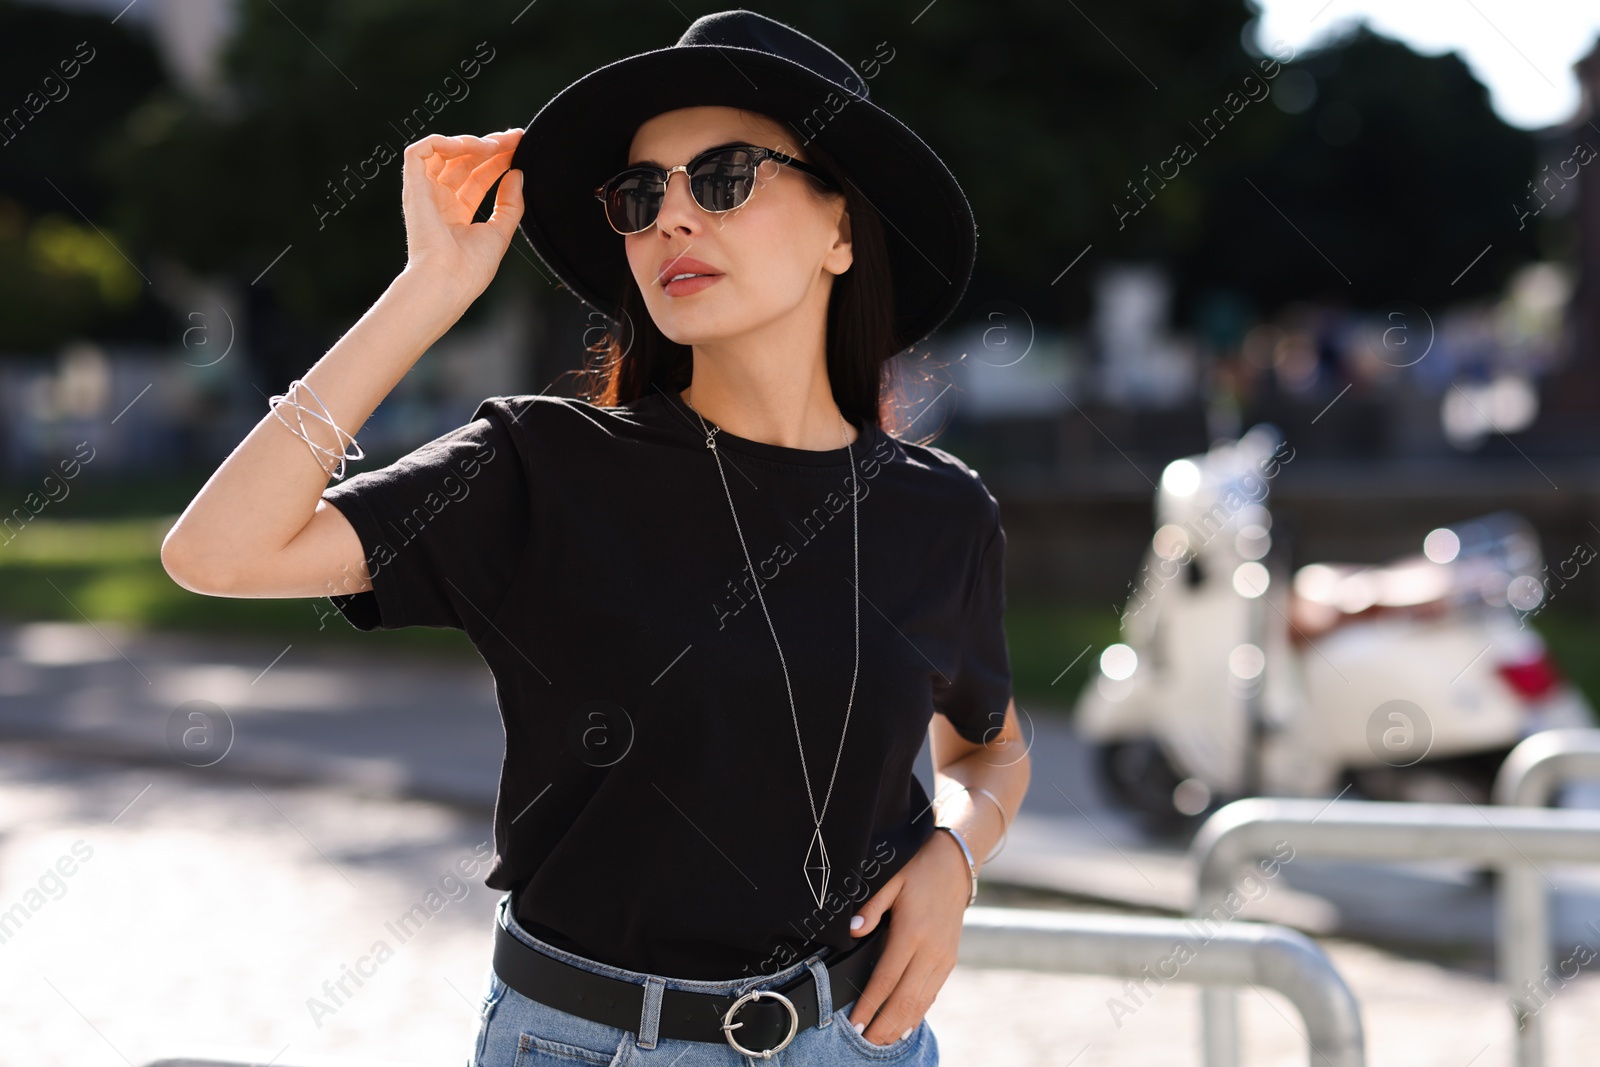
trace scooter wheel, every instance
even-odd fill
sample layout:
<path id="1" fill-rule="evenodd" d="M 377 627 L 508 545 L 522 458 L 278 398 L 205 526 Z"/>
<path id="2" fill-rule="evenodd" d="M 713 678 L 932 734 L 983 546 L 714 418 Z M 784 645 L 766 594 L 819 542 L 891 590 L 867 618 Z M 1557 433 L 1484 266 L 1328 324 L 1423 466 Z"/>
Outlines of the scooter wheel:
<path id="1" fill-rule="evenodd" d="M 1174 807 L 1173 796 L 1181 778 L 1157 742 L 1149 737 L 1109 742 L 1096 747 L 1094 762 L 1102 787 L 1112 800 L 1138 815 L 1150 831 L 1164 835 L 1178 834 L 1187 830 L 1192 820 Z"/>

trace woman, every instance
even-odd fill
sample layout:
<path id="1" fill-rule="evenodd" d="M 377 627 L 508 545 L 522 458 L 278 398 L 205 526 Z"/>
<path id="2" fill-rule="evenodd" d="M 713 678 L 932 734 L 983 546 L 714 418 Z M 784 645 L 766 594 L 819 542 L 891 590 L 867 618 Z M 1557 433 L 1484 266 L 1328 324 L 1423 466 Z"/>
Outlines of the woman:
<path id="1" fill-rule="evenodd" d="M 557 95 L 523 131 L 418 140 L 403 155 L 409 264 L 374 307 L 281 398 L 196 496 L 162 545 L 167 571 L 193 591 L 228 596 L 327 596 L 361 630 L 428 624 L 466 630 L 493 672 L 506 737 L 488 885 L 503 895 L 471 1064 L 498 1067 L 544 1064 L 937 1063 L 938 1044 L 923 1017 L 955 964 L 963 912 L 1028 785 L 1002 628 L 1004 533 L 993 496 L 955 456 L 886 434 L 879 418 L 886 360 L 936 328 L 958 301 L 971 268 L 974 229 L 961 190 L 925 144 L 871 102 L 850 65 L 813 40 L 765 17 L 737 10 L 699 19 L 676 45 L 605 66 Z M 596 308 L 619 296 L 630 345 L 612 344 L 592 398 L 489 397 L 466 424 L 387 466 L 339 483 L 350 433 L 490 282 L 518 224 L 551 273 Z M 936 766 L 936 811 L 911 770 L 925 735 Z M 492 217 L 473 224 L 474 209 L 499 180 Z"/>

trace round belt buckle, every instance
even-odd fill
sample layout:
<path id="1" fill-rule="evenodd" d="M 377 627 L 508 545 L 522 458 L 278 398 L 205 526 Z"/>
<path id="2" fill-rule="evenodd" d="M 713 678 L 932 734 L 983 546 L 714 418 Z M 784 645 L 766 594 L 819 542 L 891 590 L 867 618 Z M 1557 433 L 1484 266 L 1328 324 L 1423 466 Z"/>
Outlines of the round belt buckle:
<path id="1" fill-rule="evenodd" d="M 755 990 L 743 995 L 734 1002 L 725 1014 L 721 1028 L 729 1045 L 741 1054 L 768 1059 L 775 1053 L 786 1047 L 794 1038 L 798 1029 L 798 1014 L 794 1005 L 787 997 L 778 992 L 770 990 Z M 789 1032 L 780 1043 L 770 1050 L 758 1051 L 745 1048 L 734 1038 L 732 1031 L 745 1024 L 731 1021 L 745 1003 L 763 998 L 769 998 L 781 1001 L 788 1011 L 790 1016 Z"/>

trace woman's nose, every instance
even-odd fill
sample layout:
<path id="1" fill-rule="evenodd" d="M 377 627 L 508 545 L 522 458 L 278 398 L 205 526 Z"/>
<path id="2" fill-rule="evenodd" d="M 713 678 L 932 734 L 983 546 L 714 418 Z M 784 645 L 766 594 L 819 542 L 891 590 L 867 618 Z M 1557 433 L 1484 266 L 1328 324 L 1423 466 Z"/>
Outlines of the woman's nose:
<path id="1" fill-rule="evenodd" d="M 682 172 L 675 172 L 668 175 L 656 227 L 665 233 L 694 232 L 701 226 L 703 212 L 691 197 L 688 175 Z"/>

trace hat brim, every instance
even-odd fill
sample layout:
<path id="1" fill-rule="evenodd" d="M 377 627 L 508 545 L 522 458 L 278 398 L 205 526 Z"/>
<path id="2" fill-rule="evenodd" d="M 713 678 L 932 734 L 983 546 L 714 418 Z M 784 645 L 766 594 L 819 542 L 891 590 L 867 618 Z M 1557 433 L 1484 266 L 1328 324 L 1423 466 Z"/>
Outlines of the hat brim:
<path id="1" fill-rule="evenodd" d="M 897 352 L 925 339 L 950 315 L 964 294 L 975 259 L 976 231 L 970 204 L 945 164 L 912 130 L 871 101 L 849 93 L 800 64 L 763 51 L 722 45 L 678 45 L 628 57 L 594 70 L 553 97 L 527 126 L 510 165 L 523 173 L 525 212 L 519 227 L 543 264 L 583 302 L 611 317 L 629 274 L 622 237 L 608 226 L 593 189 L 625 166 L 632 137 L 642 122 L 671 109 L 711 105 L 741 107 L 785 121 L 829 152 L 882 218 L 894 286 Z"/>

